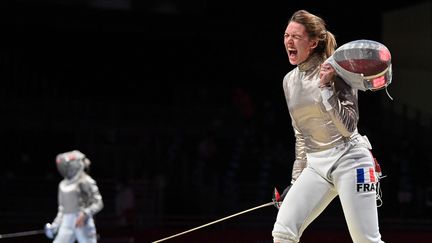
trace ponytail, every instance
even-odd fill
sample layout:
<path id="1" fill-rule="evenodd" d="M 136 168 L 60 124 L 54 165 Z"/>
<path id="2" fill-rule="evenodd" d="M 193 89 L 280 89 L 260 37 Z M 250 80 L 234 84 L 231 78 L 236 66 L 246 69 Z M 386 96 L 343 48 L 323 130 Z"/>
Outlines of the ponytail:
<path id="1" fill-rule="evenodd" d="M 325 59 L 331 56 L 334 52 L 337 46 L 337 43 L 335 37 L 330 31 L 326 31 L 326 37 L 324 41 L 325 43 L 324 51 Z"/>

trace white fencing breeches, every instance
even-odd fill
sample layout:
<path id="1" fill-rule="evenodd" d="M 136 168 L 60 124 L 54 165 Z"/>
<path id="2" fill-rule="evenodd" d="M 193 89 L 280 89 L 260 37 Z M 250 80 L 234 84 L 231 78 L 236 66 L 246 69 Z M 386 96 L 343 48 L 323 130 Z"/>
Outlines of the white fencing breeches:
<path id="1" fill-rule="evenodd" d="M 374 159 L 366 145 L 358 140 L 364 139 L 360 137 L 350 142 L 325 151 L 307 154 L 308 165 L 293 185 L 283 201 L 275 222 L 272 234 L 275 242 L 288 243 L 297 243 L 306 227 L 322 212 L 337 195 L 339 196 L 350 234 L 354 243 L 382 243 L 381 236 L 379 232 L 376 196 L 376 189 L 378 178 L 375 172 Z"/>
<path id="2" fill-rule="evenodd" d="M 76 241 L 76 240 L 80 243 L 96 243 L 97 239 L 96 230 L 93 218 L 92 217 L 88 218 L 84 226 L 80 227 L 75 227 L 75 223 L 78 216 L 78 213 L 74 214 L 67 214 L 63 215 L 63 216 L 59 230 L 53 242 L 54 243 L 72 243 Z"/>

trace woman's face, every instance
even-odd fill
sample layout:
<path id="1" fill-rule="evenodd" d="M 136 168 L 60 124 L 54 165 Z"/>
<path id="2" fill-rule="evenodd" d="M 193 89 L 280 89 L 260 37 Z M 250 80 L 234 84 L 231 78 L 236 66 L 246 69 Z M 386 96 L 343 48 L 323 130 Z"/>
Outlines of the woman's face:
<path id="1" fill-rule="evenodd" d="M 308 35 L 306 31 L 305 26 L 299 23 L 291 21 L 288 25 L 285 31 L 284 36 L 284 44 L 289 58 L 289 62 L 293 65 L 297 65 L 305 61 L 310 55 L 315 47 L 317 46 L 318 42 L 317 40 L 311 40 Z"/>

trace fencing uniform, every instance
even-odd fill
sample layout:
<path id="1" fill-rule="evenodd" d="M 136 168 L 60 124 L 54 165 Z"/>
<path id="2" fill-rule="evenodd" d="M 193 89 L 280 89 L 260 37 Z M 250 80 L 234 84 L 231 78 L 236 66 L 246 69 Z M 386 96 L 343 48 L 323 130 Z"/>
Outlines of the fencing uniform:
<path id="1" fill-rule="evenodd" d="M 352 88 L 340 78 L 336 78 L 332 87 L 318 88 L 319 82 L 320 64 L 324 61 L 319 55 L 312 55 L 285 76 L 283 82 L 283 87 L 291 118 L 296 140 L 295 151 L 296 156 L 293 168 L 292 181 L 293 185 L 285 197 L 279 210 L 272 234 L 275 242 L 299 242 L 302 234 L 305 229 L 328 205 L 335 197 L 339 196 L 351 237 L 354 243 L 382 243 L 379 231 L 376 198 L 376 189 L 378 181 L 378 176 L 375 171 L 375 161 L 370 151 L 371 147 L 366 137 L 360 135 L 357 130 L 358 115 L 357 90 Z"/>
<path id="2" fill-rule="evenodd" d="M 99 212 L 103 207 L 103 203 L 102 198 L 95 180 L 91 178 L 88 174 L 83 171 L 86 163 L 84 155 L 78 151 L 73 151 L 67 153 L 61 154 L 57 156 L 57 166 L 60 172 L 65 178 L 59 183 L 58 192 L 58 213 L 52 224 L 47 224 L 46 229 L 47 237 L 52 238 L 55 236 L 53 243 L 72 243 L 77 240 L 80 243 L 97 243 L 97 235 L 93 215 Z M 75 225 L 78 217 L 83 212 L 85 216 L 84 226 L 78 227 Z"/>

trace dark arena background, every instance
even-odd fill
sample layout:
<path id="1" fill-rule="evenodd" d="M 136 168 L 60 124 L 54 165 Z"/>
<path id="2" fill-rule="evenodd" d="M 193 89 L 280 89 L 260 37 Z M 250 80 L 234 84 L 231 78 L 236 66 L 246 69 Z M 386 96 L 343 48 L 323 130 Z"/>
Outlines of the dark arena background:
<path id="1" fill-rule="evenodd" d="M 294 153 L 294 137 L 282 87 L 282 78 L 294 67 L 289 64 L 283 44 L 283 33 L 291 13 L 299 9 L 305 9 L 324 18 L 339 44 L 358 39 L 372 39 L 383 43 L 392 51 L 393 81 L 388 90 L 393 102 L 384 91 L 359 93 L 360 111 L 359 132 L 368 136 L 386 178 L 382 180 L 383 204 L 379 209 L 380 226 L 384 241 L 394 243 L 428 243 L 432 237 L 432 159 L 430 148 L 432 118 L 431 83 L 432 4 L 428 1 L 410 1 L 389 5 L 372 1 L 344 4 L 328 1 L 288 1 L 166 0 L 16 0 L 0 4 L 6 15 L 1 23 L 0 68 L 1 159 L 0 168 L 0 235 L 41 229 L 56 216 L 57 208 L 57 187 L 61 178 L 55 166 L 55 156 L 59 153 L 79 148 L 92 162 L 90 174 L 97 182 L 106 207 L 95 217 L 100 243 L 124 243 L 151 242 L 271 201 L 274 186 L 281 191 L 289 184 Z M 269 243 L 277 209 L 272 205 L 166 241 L 177 242 Z M 305 232 L 301 242 L 352 242 L 337 198 Z M 42 233 L 30 236 L 0 239 L 0 243 L 13 242 L 50 242 Z"/>

